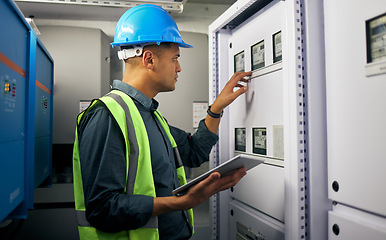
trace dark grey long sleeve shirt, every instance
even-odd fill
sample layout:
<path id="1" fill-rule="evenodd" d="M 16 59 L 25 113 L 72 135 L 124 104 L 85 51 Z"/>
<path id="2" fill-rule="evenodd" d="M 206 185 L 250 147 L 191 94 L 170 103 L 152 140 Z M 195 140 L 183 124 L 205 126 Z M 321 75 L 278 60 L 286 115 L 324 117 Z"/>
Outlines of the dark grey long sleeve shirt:
<path id="1" fill-rule="evenodd" d="M 107 232 L 116 232 L 138 228 L 146 224 L 152 215 L 153 205 L 153 198 L 148 196 L 122 194 L 126 181 L 126 167 L 124 139 L 118 125 L 103 104 L 99 103 L 83 117 L 78 127 L 79 149 L 82 177 L 84 189 L 87 219 L 94 227 Z M 134 101 L 143 119 L 149 138 L 153 174 L 157 197 L 172 196 L 172 190 L 179 186 L 171 143 L 154 113 L 158 106 L 158 102 L 147 97 L 142 93 L 124 82 L 115 80 L 113 84 L 113 88 L 128 94 Z M 180 129 L 170 126 L 171 132 L 176 142 L 184 165 L 190 167 L 197 167 L 207 160 L 212 147 L 218 141 L 218 136 L 207 129 L 205 123 L 201 121 L 197 132 L 192 135 Z M 191 228 L 185 211 L 177 211 L 158 216 L 160 239 L 185 239 L 191 236 Z"/>

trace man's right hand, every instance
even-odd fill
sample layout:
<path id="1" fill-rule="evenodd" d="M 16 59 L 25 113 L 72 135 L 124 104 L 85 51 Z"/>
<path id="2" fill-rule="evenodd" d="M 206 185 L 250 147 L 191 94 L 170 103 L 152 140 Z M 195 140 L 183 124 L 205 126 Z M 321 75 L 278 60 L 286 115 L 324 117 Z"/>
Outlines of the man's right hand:
<path id="1" fill-rule="evenodd" d="M 216 172 L 213 173 L 208 177 L 196 185 L 190 188 L 188 192 L 184 195 L 180 196 L 164 197 L 155 197 L 153 203 L 153 216 L 157 216 L 165 213 L 174 211 L 187 210 L 196 206 L 200 204 L 213 195 L 219 192 L 230 188 L 236 185 L 246 174 L 246 168 L 240 168 L 235 172 L 231 175 L 221 178 L 220 173 Z"/>
<path id="2" fill-rule="evenodd" d="M 219 192 L 230 188 L 236 185 L 246 174 L 246 168 L 240 168 L 235 172 L 231 175 L 221 178 L 220 173 L 216 172 L 212 173 L 210 176 L 203 180 L 199 183 L 191 188 L 189 190 L 184 196 L 180 196 L 186 199 L 187 209 L 194 207 L 198 205 L 215 194 Z"/>

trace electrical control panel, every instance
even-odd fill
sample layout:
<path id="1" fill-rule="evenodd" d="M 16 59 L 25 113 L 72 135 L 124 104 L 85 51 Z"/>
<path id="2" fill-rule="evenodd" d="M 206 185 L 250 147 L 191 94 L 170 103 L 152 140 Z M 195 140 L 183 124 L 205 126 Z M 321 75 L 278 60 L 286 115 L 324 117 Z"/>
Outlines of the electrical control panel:
<path id="1" fill-rule="evenodd" d="M 384 155 L 385 137 L 385 90 L 386 2 L 382 0 L 371 0 L 366 2 L 345 0 L 341 1 L 328 0 L 320 1 L 292 0 L 281 1 L 239 0 L 210 26 L 210 40 L 212 63 L 210 93 L 213 100 L 235 71 L 252 71 L 252 75 L 247 84 L 249 90 L 230 105 L 224 115 L 219 131 L 220 141 L 213 154 L 213 165 L 240 153 L 260 156 L 266 159 L 265 163 L 250 171 L 230 192 L 222 194 L 213 201 L 214 237 L 221 239 L 282 239 L 283 235 L 275 235 L 275 229 L 284 234 L 286 239 L 386 239 L 386 191 L 382 184 L 386 181 L 384 172 L 386 168 Z M 224 219 L 226 215 L 216 210 L 231 208 L 229 222 Z M 229 235 L 223 234 L 229 228 Z"/>
<path id="2" fill-rule="evenodd" d="M 26 118 L 26 101 L 28 82 L 27 74 L 28 70 L 28 43 L 29 29 L 8 1 L 0 1 L 0 28 L 2 32 L 0 40 L 0 122 L 1 129 L 0 142 L 0 151 L 2 155 L 0 163 L 0 178 L 1 184 L 0 207 L 0 220 L 2 220 L 18 207 L 24 199 L 25 189 L 25 164 Z"/>
<path id="3" fill-rule="evenodd" d="M 285 1 L 275 0 L 240 0 L 233 5 L 210 26 L 210 58 L 211 62 L 210 75 L 212 82 L 210 86 L 210 96 L 214 99 L 221 89 L 236 71 L 252 71 L 252 75 L 245 84 L 248 88 L 247 92 L 235 100 L 225 111 L 219 130 L 219 146 L 213 152 L 213 165 L 218 164 L 238 154 L 246 154 L 265 158 L 265 163 L 252 170 L 235 186 L 227 193 L 221 194 L 213 200 L 213 238 L 222 239 L 243 239 L 247 238 L 258 239 L 284 239 L 284 234 L 290 239 L 305 239 L 307 234 L 307 211 L 312 211 L 307 204 L 308 200 L 308 136 L 306 54 L 306 42 L 304 18 L 304 1 L 292 0 Z M 246 212 L 252 210 L 268 221 L 263 225 L 257 224 L 260 220 L 257 215 L 249 216 L 246 222 L 240 217 L 233 220 L 232 213 L 228 227 L 224 212 L 217 209 L 226 209 L 230 201 Z M 324 224 L 320 228 L 327 225 L 327 216 L 320 218 Z M 320 8 L 320 3 L 313 3 L 306 6 Z M 231 233 L 226 234 L 229 228 Z M 241 234 L 235 235 L 238 230 Z"/>
<path id="4" fill-rule="evenodd" d="M 265 7 L 264 11 L 257 12 L 242 24 L 229 31 L 230 36 L 227 42 L 228 47 L 229 71 L 228 79 L 232 76 L 235 71 L 253 71 L 251 78 L 247 84 L 248 90 L 246 93 L 234 101 L 229 107 L 229 133 L 231 133 L 230 140 L 230 155 L 235 155 L 240 152 L 266 156 L 278 160 L 284 160 L 284 147 L 283 134 L 277 131 L 278 127 L 283 127 L 283 81 L 282 60 L 278 61 L 282 56 L 282 52 L 281 33 L 285 31 L 282 17 L 283 13 L 283 6 L 280 1 L 274 1 Z M 241 147 L 239 143 L 243 143 Z"/>
<path id="5" fill-rule="evenodd" d="M 279 58 L 283 59 L 281 37 L 281 33 L 285 31 L 282 17 L 284 9 L 281 1 L 273 1 L 266 6 L 264 10 L 259 11 L 243 23 L 229 31 L 230 36 L 227 42 L 229 65 L 228 79 L 237 71 L 252 71 L 252 75 L 247 83 L 248 91 L 233 102 L 229 107 L 229 127 L 226 131 L 230 133 L 230 140 L 229 155 L 234 156 L 241 153 L 266 157 L 266 164 L 254 169 L 231 190 L 230 196 L 284 223 L 284 179 L 283 162 L 284 158 L 283 111 L 283 79 L 282 60 L 278 61 Z M 276 204 L 266 204 L 272 202 Z"/>
<path id="6" fill-rule="evenodd" d="M 0 199 L 0 221 L 7 218 L 26 218 L 28 209 L 33 209 L 33 192 L 37 185 L 48 179 L 51 174 L 51 169 L 52 127 L 52 106 L 53 72 L 53 60 L 38 39 L 33 31 L 25 20 L 23 15 L 12 0 L 0 1 L 0 27 L 1 31 L 0 48 L 0 122 L 1 129 L 0 142 L 0 151 L 2 155 L 0 163 L 0 181 L 7 184 L 1 184 Z M 50 93 L 40 94 L 38 88 L 48 89 Z M 44 160 L 44 164 L 39 163 Z"/>
<path id="7" fill-rule="evenodd" d="M 282 40 L 286 33 L 285 4 L 281 1 L 252 1 L 248 4 L 244 1 L 238 2 L 229 9 L 230 13 L 224 13 L 210 28 L 220 28 L 215 34 L 215 41 L 212 45 L 215 51 L 217 72 L 213 74 L 219 91 L 236 71 L 253 71 L 247 83 L 240 83 L 248 86 L 248 91 L 235 100 L 226 110 L 222 119 L 219 134 L 219 161 L 221 162 L 239 154 L 246 154 L 265 158 L 265 163 L 249 171 L 247 175 L 235 186 L 229 191 L 229 197 L 238 208 L 232 212 L 241 212 L 230 216 L 230 236 L 220 236 L 224 233 L 221 229 L 219 239 L 273 239 L 284 239 L 285 206 L 284 195 L 284 175 L 285 147 L 284 132 L 285 128 L 284 117 L 284 91 L 283 87 L 285 82 L 283 67 L 287 57 L 283 51 L 286 47 Z M 254 215 L 244 216 L 243 212 L 247 212 L 252 209 L 269 221 L 264 224 L 257 224 L 260 220 Z M 234 14 L 231 10 L 237 12 L 235 19 L 226 19 Z M 238 11 L 249 5 L 253 10 Z M 250 225 L 256 225 L 252 231 Z M 273 224 L 272 222 L 278 223 L 279 227 Z M 258 234 L 264 232 L 267 234 Z"/>

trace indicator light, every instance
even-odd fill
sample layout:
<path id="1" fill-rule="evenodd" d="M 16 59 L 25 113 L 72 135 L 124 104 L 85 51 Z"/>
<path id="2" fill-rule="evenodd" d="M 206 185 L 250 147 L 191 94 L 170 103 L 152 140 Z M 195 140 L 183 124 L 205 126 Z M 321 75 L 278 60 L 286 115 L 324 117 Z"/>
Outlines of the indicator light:
<path id="1" fill-rule="evenodd" d="M 4 91 L 7 95 L 10 91 L 10 85 L 8 80 L 5 80 L 4 89 Z"/>

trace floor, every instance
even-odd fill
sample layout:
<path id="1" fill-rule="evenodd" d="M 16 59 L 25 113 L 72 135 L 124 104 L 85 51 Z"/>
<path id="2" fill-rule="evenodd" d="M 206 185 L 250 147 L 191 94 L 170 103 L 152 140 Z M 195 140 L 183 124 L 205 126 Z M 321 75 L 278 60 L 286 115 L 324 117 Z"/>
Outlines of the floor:
<path id="1" fill-rule="evenodd" d="M 35 195 L 36 209 L 29 211 L 27 219 L 23 223 L 14 240 L 36 239 L 43 240 L 69 240 L 67 239 L 75 240 L 79 239 L 77 230 L 77 226 L 75 218 L 75 211 L 73 205 L 72 183 L 64 183 L 62 184 L 54 184 L 52 188 L 37 189 Z M 210 240 L 210 235 L 209 202 L 208 200 L 194 208 L 195 226 L 195 233 L 191 240 Z"/>

